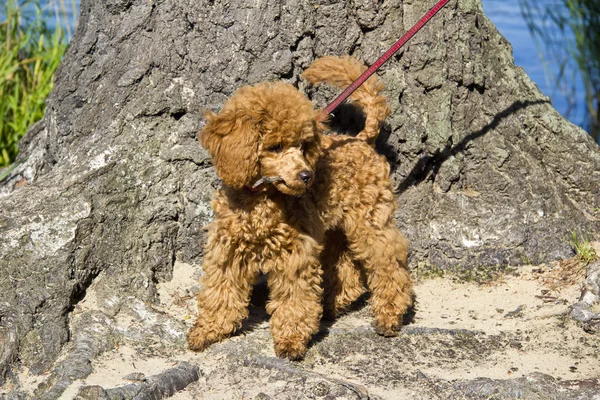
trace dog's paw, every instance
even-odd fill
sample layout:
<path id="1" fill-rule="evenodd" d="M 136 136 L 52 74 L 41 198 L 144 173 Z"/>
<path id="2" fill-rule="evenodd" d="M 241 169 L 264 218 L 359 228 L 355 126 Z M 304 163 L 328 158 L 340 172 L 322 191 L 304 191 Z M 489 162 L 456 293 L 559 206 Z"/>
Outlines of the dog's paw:
<path id="1" fill-rule="evenodd" d="M 299 337 L 297 338 L 289 338 L 283 339 L 276 341 L 275 345 L 275 349 L 276 355 L 280 358 L 286 358 L 293 361 L 301 360 L 305 355 L 307 350 L 306 345 L 306 339 Z"/>
<path id="2" fill-rule="evenodd" d="M 397 336 L 401 326 L 400 318 L 394 317 L 392 318 L 376 318 L 372 324 L 377 334 L 387 337 L 393 337 Z"/>
<path id="3" fill-rule="evenodd" d="M 188 346 L 190 350 L 198 352 L 202 351 L 212 344 L 222 340 L 226 337 L 221 335 L 214 331 L 208 331 L 197 326 L 191 328 L 187 335 L 187 340 Z"/>

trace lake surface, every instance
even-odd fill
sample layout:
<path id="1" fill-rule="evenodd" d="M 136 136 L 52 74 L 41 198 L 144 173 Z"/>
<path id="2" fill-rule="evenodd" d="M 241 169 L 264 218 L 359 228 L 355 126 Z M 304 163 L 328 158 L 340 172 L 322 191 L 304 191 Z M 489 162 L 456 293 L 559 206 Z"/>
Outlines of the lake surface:
<path id="1" fill-rule="evenodd" d="M 496 26 L 503 36 L 507 38 L 512 45 L 515 64 L 522 67 L 529 76 L 538 86 L 543 93 L 550 97 L 555 108 L 564 116 L 568 118 L 574 123 L 581 126 L 586 125 L 584 120 L 585 94 L 581 75 L 577 73 L 575 79 L 569 80 L 569 85 L 574 85 L 576 89 L 576 108 L 568 114 L 569 104 L 566 98 L 555 86 L 546 71 L 540 54 L 540 50 L 531 36 L 526 23 L 522 15 L 518 0 L 482 0 L 485 14 Z M 556 76 L 559 70 L 558 63 L 545 58 L 546 67 L 549 71 L 551 76 Z M 531 0 L 542 6 L 548 4 L 557 4 L 556 0 Z M 557 28 L 553 31 L 558 33 Z M 565 49 L 565 56 L 568 54 Z"/>
<path id="2" fill-rule="evenodd" d="M 514 55 L 515 64 L 524 68 L 525 71 L 538 86 L 543 93 L 550 97 L 555 108 L 563 115 L 576 124 L 584 126 L 584 109 L 585 99 L 583 85 L 580 77 L 570 83 L 576 86 L 577 96 L 577 107 L 568 114 L 569 103 L 563 94 L 558 91 L 545 70 L 543 62 L 539 55 L 540 51 L 530 34 L 520 9 L 519 0 L 482 0 L 485 14 L 496 26 L 501 33 L 512 43 Z M 42 4 L 49 17 L 49 25 L 55 24 L 55 16 L 58 9 L 65 13 L 66 19 L 62 17 L 63 23 L 67 20 L 69 27 L 68 31 L 72 34 L 74 30 L 74 26 L 78 13 L 79 1 L 65 0 L 43 0 Z M 551 75 L 555 75 L 558 71 L 558 64 L 545 60 Z M 556 0 L 531 0 L 541 5 L 556 3 Z M 431 0 L 433 6 L 436 0 Z"/>

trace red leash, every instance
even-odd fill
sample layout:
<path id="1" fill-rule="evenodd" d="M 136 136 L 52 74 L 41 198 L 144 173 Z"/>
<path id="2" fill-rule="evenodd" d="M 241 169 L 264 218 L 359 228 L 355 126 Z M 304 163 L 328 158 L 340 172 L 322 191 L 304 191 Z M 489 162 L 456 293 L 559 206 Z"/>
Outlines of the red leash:
<path id="1" fill-rule="evenodd" d="M 345 100 L 361 85 L 410 39 L 442 8 L 447 4 L 449 0 L 441 0 L 424 16 L 407 32 L 385 53 L 370 67 L 364 72 L 349 86 L 330 104 L 323 110 L 323 115 L 327 115 L 331 113 Z"/>

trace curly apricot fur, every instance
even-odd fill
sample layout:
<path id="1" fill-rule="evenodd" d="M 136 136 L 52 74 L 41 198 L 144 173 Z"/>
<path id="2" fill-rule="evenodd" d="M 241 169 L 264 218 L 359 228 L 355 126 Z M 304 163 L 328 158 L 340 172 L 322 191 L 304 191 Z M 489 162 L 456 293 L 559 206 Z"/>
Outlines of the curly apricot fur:
<path id="1" fill-rule="evenodd" d="M 266 309 L 271 315 L 271 329 L 277 356 L 296 360 L 303 357 L 310 339 L 318 330 L 322 314 L 337 316 L 369 288 L 376 332 L 386 336 L 394 336 L 401 326 L 402 317 L 412 303 L 412 284 L 406 265 L 408 243 L 393 223 L 396 202 L 386 160 L 372 149 L 381 122 L 390 112 L 385 98 L 379 94 L 384 85 L 376 78 L 372 78 L 353 95 L 353 100 L 364 109 L 367 117 L 365 128 L 357 137 L 324 134 L 325 128 L 311 102 L 291 85 L 282 82 L 266 83 L 241 88 L 225 104 L 219 114 L 206 113 L 207 124 L 200 134 L 200 142 L 208 150 L 223 185 L 212 204 L 216 218 L 210 226 L 204 259 L 203 289 L 198 296 L 198 318 L 187 337 L 190 349 L 198 351 L 233 334 L 247 316 L 251 291 L 260 273 L 267 274 L 270 296 Z M 337 58 L 327 57 L 315 62 L 303 75 L 314 84 L 325 82 L 341 87 L 352 81 L 365 67 L 350 57 Z M 269 177 L 254 190 L 253 185 L 263 177 Z"/>

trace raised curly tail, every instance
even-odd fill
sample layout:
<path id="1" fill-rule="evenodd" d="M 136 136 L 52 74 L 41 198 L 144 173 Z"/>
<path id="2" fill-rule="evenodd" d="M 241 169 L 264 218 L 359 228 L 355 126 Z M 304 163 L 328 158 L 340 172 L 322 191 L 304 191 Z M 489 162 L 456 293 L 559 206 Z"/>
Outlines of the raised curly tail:
<path id="1" fill-rule="evenodd" d="M 350 96 L 350 99 L 361 107 L 364 111 L 366 115 L 365 128 L 356 136 L 374 146 L 375 141 L 379 135 L 380 125 L 391 112 L 386 97 L 380 94 L 384 87 L 383 83 L 377 76 L 373 75 Z M 333 56 L 326 56 L 316 60 L 303 72 L 302 77 L 314 85 L 318 85 L 324 82 L 335 87 L 343 89 L 352 84 L 367 68 L 358 60 L 350 56 L 339 57 Z"/>

